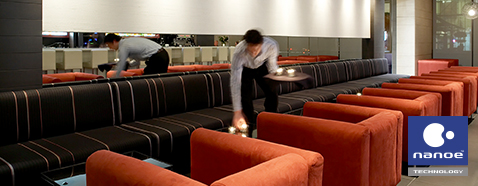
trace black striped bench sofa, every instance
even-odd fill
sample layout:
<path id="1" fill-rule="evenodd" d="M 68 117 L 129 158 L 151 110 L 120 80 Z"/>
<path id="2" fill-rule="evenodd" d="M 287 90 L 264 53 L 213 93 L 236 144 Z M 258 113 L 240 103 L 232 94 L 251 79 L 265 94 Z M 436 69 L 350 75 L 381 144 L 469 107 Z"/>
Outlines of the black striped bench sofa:
<path id="1" fill-rule="evenodd" d="M 201 127 L 216 130 L 227 128 L 232 120 L 232 109 L 230 93 L 230 71 L 221 71 L 201 74 L 135 79 L 105 83 L 69 86 L 0 93 L 0 114 L 2 119 L 0 123 L 0 179 L 3 185 L 24 185 L 39 182 L 40 172 L 84 162 L 91 153 L 101 149 L 105 149 L 121 153 L 135 150 L 173 164 L 175 171 L 186 173 L 189 169 L 189 137 L 194 130 Z M 282 83 L 276 88 L 280 95 L 278 112 L 283 113 L 300 114 L 303 104 L 308 101 L 323 101 L 332 102 L 338 94 L 359 92 L 363 87 L 379 87 L 382 82 L 394 82 L 405 75 L 388 74 L 387 59 L 369 59 L 365 60 L 353 60 L 301 65 L 287 67 L 313 76 L 313 88 L 305 89 L 293 83 Z M 263 111 L 264 94 L 256 85 L 254 92 L 256 114 Z"/>

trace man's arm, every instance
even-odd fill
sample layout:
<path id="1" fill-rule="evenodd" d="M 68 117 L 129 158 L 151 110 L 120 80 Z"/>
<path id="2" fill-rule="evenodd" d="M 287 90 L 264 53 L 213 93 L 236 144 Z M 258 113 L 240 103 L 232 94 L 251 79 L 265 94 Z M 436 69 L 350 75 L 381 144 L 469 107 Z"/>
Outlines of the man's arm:
<path id="1" fill-rule="evenodd" d="M 267 65 L 269 73 L 277 72 L 275 71 L 278 69 L 277 60 L 279 51 L 277 42 L 274 41 L 274 45 L 272 45 L 269 49 L 268 54 L 269 54 L 268 58 L 268 62 Z"/>
<path id="2" fill-rule="evenodd" d="M 118 50 L 119 61 L 116 66 L 116 76 L 114 77 L 121 77 L 121 71 L 124 70 L 127 64 L 128 52 L 128 50 L 124 48 Z"/>
<path id="3" fill-rule="evenodd" d="M 233 110 L 236 111 L 242 110 L 241 95 L 241 83 L 242 77 L 243 65 L 240 61 L 240 58 L 238 52 L 235 52 L 233 58 L 231 62 L 231 78 L 230 83 L 232 102 L 233 106 Z"/>

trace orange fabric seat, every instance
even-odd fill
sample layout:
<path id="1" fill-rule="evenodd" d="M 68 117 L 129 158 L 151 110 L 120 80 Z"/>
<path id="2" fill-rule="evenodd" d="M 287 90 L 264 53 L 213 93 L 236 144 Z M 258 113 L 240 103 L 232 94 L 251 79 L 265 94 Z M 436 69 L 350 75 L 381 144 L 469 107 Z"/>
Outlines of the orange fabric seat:
<path id="1" fill-rule="evenodd" d="M 68 73 L 64 73 L 50 74 L 46 75 L 48 76 L 60 79 L 62 81 L 60 82 L 78 81 L 86 80 L 99 79 L 103 79 L 104 77 L 99 75 L 86 73 L 76 72 L 72 72 Z"/>
<path id="2" fill-rule="evenodd" d="M 317 57 L 317 61 L 323 61 L 334 60 L 338 60 L 339 58 L 338 56 L 326 55 L 318 55 Z"/>
<path id="3" fill-rule="evenodd" d="M 297 60 L 284 60 L 282 61 L 277 61 L 277 64 L 280 65 L 294 64 L 301 63 L 309 63 L 309 61 Z"/>
<path id="4" fill-rule="evenodd" d="M 231 64 L 229 63 L 223 63 L 221 64 L 214 64 L 211 66 L 215 66 L 220 67 L 217 69 L 230 69 Z"/>
<path id="5" fill-rule="evenodd" d="M 429 72 L 448 68 L 452 66 L 457 66 L 458 64 L 458 60 L 448 59 L 428 59 L 424 60 L 418 60 L 418 67 L 417 65 L 418 71 L 418 75 L 420 75 L 424 73 L 429 73 Z"/>
<path id="6" fill-rule="evenodd" d="M 401 179 L 401 157 L 403 116 L 401 112 L 390 110 L 341 104 L 318 102 L 306 102 L 303 109 L 303 116 L 263 112 L 258 115 L 257 122 L 257 137 L 264 140 L 318 152 L 324 156 L 325 162 L 323 181 L 323 185 L 397 185 Z"/>
<path id="7" fill-rule="evenodd" d="M 43 84 L 48 83 L 57 83 L 62 81 L 58 78 L 43 74 L 42 77 L 42 82 Z"/>
<path id="8" fill-rule="evenodd" d="M 401 78 L 398 83 L 383 83 L 382 88 L 396 89 L 413 90 L 440 93 L 442 96 L 442 116 L 463 116 L 463 107 L 464 87 L 463 83 L 459 82 L 448 81 L 434 80 L 420 80 L 426 82 L 426 84 L 411 83 L 405 83 L 410 80 L 407 78 Z M 414 81 L 418 83 L 418 79 Z"/>
<path id="9" fill-rule="evenodd" d="M 308 185 L 322 185 L 322 179 L 324 160 L 321 154 L 315 152 L 269 142 L 262 140 L 242 137 L 240 136 L 201 128 L 195 130 L 191 137 L 191 178 L 206 184 L 210 184 L 219 179 L 224 177 L 249 168 L 283 155 L 290 153 L 297 154 L 304 158 L 308 167 L 308 172 L 306 175 L 308 178 Z M 261 179 L 270 179 L 266 176 Z"/>
<path id="10" fill-rule="evenodd" d="M 169 66 L 168 69 L 167 73 L 168 72 L 181 72 L 194 71 L 197 69 L 192 65 L 178 65 L 176 66 Z"/>
<path id="11" fill-rule="evenodd" d="M 477 84 L 476 77 L 470 76 L 449 75 L 445 74 L 444 75 L 438 74 L 422 74 L 422 76 L 411 76 L 410 79 L 421 79 L 442 80 L 460 82 L 462 82 L 464 86 L 464 93 L 463 114 L 465 116 L 471 116 L 471 114 L 475 112 L 477 107 Z M 427 82 L 417 82 L 421 84 L 426 83 Z"/>
<path id="12" fill-rule="evenodd" d="M 142 74 L 138 74 L 134 72 L 122 71 L 121 71 L 120 76 L 122 77 L 124 77 L 137 76 Z M 107 78 L 113 78 L 115 77 L 117 72 L 114 70 L 110 70 L 112 71 L 108 71 L 107 74 Z"/>
<path id="13" fill-rule="evenodd" d="M 438 93 L 434 93 L 418 91 L 391 89 L 368 88 L 364 88 L 362 92 L 362 96 L 341 94 L 337 96 L 337 103 L 356 105 L 396 110 L 402 112 L 404 118 L 403 122 L 402 145 L 401 155 L 403 161 L 408 162 L 408 116 L 441 116 L 441 95 Z"/>
<path id="14" fill-rule="evenodd" d="M 287 57 L 278 57 L 278 61 L 289 60 L 297 60 L 297 57 L 299 56 L 289 56 Z"/>
<path id="15" fill-rule="evenodd" d="M 298 55 L 297 60 L 303 61 L 316 62 L 317 62 L 317 57 L 315 56 L 299 56 Z"/>
<path id="16" fill-rule="evenodd" d="M 200 182 L 152 164 L 130 157 L 105 150 L 101 150 L 94 153 L 88 158 L 86 167 L 87 183 L 88 186 L 103 186 L 107 185 L 124 186 L 149 185 L 192 186 L 206 186 L 206 184 Z M 289 186 L 287 185 L 307 186 L 307 174 L 308 168 L 304 159 L 297 154 L 289 153 L 253 167 L 215 181 L 211 186 L 238 185 L 270 185 Z"/>

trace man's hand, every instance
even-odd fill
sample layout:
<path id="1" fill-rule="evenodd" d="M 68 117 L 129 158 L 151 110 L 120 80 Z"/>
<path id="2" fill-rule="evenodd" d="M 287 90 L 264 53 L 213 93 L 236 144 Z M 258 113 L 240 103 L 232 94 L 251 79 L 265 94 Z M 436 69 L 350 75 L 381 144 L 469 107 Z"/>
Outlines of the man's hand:
<path id="1" fill-rule="evenodd" d="M 243 129 L 243 125 L 245 124 L 247 125 L 244 115 L 242 110 L 238 110 L 240 111 L 235 111 L 234 114 L 232 122 L 232 126 L 233 126 L 237 129 L 241 130 Z"/>

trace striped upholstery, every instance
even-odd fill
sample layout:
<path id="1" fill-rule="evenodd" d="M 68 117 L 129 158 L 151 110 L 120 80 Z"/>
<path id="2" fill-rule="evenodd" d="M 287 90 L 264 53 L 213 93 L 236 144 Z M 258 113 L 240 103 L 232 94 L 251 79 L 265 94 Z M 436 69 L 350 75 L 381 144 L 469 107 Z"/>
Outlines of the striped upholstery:
<path id="1" fill-rule="evenodd" d="M 219 106 L 227 104 L 231 104 L 232 102 L 230 90 L 230 81 L 231 73 L 229 72 L 221 72 L 217 73 L 211 73 L 206 75 L 210 78 L 211 95 L 212 99 L 212 106 Z"/>
<path id="2" fill-rule="evenodd" d="M 349 61 L 345 62 L 347 69 L 348 80 L 354 80 L 372 76 L 373 72 L 371 64 L 371 61 L 367 59 L 359 59 L 361 60 L 357 60 Z"/>
<path id="3" fill-rule="evenodd" d="M 388 60 L 385 58 L 378 58 L 374 59 L 368 59 L 371 61 L 372 71 L 372 76 L 384 74 L 390 73 L 389 70 Z"/>
<path id="4" fill-rule="evenodd" d="M 83 85 L 71 87 L 62 87 L 54 88 L 0 93 L 0 113 L 2 113 L 2 125 L 0 125 L 0 145 L 4 145 L 47 137 L 49 137 L 107 126 L 111 126 L 115 123 L 113 107 L 111 86 L 108 84 L 97 84 L 93 85 Z"/>
<path id="5" fill-rule="evenodd" d="M 337 62 L 335 63 L 328 63 L 316 64 L 316 75 L 317 83 L 315 87 L 317 87 L 329 85 L 343 82 L 347 81 L 346 68 L 345 63 L 343 62 Z"/>
<path id="6" fill-rule="evenodd" d="M 0 161 L 0 180 L 2 180 L 2 185 L 13 185 L 4 183 L 10 183 L 15 177 L 15 185 L 38 184 L 40 173 L 46 171 L 79 163 L 84 162 L 88 156 L 97 150 L 103 149 L 107 149 L 118 152 L 125 152 L 135 150 L 145 153 L 150 154 L 150 140 L 147 136 L 126 130 L 119 127 L 111 127 L 113 126 L 76 133 L 73 133 L 55 137 L 47 138 L 9 145 L 0 147 L 0 158 L 4 161 Z M 9 169 L 10 165 L 13 170 Z"/>
<path id="7" fill-rule="evenodd" d="M 3 120 L 0 126 L 0 179 L 3 185 L 22 184 L 37 179 L 25 179 L 39 176 L 40 172 L 66 166 L 85 161 L 90 154 L 99 149 L 107 149 L 121 153 L 127 151 L 136 150 L 173 164 L 176 171 L 186 173 L 189 169 L 189 137 L 194 130 L 202 127 L 215 130 L 230 126 L 233 114 L 232 110 L 230 90 L 230 71 L 225 70 L 206 73 L 175 74 L 170 76 L 159 74 L 141 77 L 112 79 L 96 80 L 90 85 L 65 86 L 41 89 L 0 93 L 0 111 Z M 302 64 L 288 67 L 307 74 L 313 78 L 313 86 L 309 89 L 304 89 L 295 83 L 285 82 L 278 85 L 279 101 L 278 113 L 286 113 L 299 114 L 305 102 L 311 101 L 332 102 L 338 94 L 359 92 L 365 87 L 375 87 L 384 82 L 394 82 L 404 75 L 387 74 L 383 59 L 371 60 L 341 60 L 333 62 Z M 264 94 L 257 84 L 254 87 L 254 105 L 256 114 L 263 111 Z"/>
<path id="8" fill-rule="evenodd" d="M 21 185 L 30 181 L 37 182 L 41 172 L 82 162 L 93 152 L 100 149 L 107 149 L 120 152 L 135 150 L 150 154 L 152 146 L 150 138 L 146 135 L 126 130 L 122 128 L 113 126 L 116 122 L 113 104 L 113 93 L 111 85 L 107 84 L 82 85 L 70 87 L 61 87 L 45 89 L 0 93 L 0 113 L 4 113 L 0 133 L 0 179 L 4 182 Z"/>

